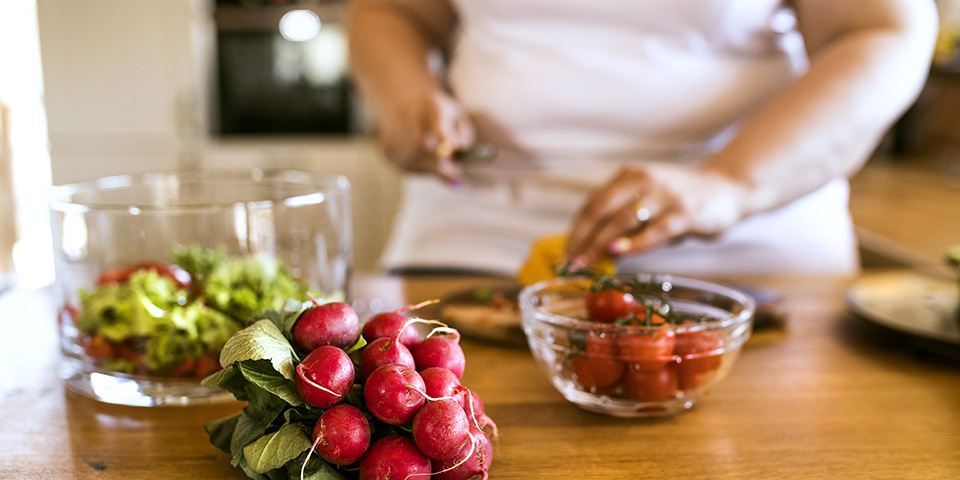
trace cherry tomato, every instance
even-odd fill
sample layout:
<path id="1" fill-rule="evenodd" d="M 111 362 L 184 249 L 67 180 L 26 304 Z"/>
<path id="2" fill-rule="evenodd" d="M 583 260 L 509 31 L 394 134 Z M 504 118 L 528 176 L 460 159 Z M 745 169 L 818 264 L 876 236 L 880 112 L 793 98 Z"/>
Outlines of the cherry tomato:
<path id="1" fill-rule="evenodd" d="M 653 370 L 658 369 L 675 360 L 673 353 L 676 341 L 676 333 L 668 327 L 659 327 L 640 333 L 625 333 L 618 335 L 617 341 L 618 351 L 618 358 L 623 361 L 637 366 L 637 368 Z"/>
<path id="2" fill-rule="evenodd" d="M 613 289 L 606 289 L 598 291 L 589 291 L 586 296 L 586 306 L 590 319 L 597 322 L 610 323 L 619 318 L 627 316 L 635 305 L 636 301 L 632 294 Z"/>
<path id="3" fill-rule="evenodd" d="M 625 364 L 613 358 L 606 358 L 583 356 L 573 356 L 570 361 L 576 379 L 584 390 L 596 393 L 601 389 L 615 385 L 622 378 L 625 368 Z"/>
<path id="4" fill-rule="evenodd" d="M 570 361 L 575 377 L 584 389 L 593 392 L 603 388 L 615 385 L 621 378 L 625 369 L 624 363 L 616 359 L 618 350 L 615 336 L 601 331 L 589 331 L 584 343 L 584 354 L 572 357 Z"/>
<path id="5" fill-rule="evenodd" d="M 701 384 L 706 374 L 719 368 L 722 361 L 720 352 L 716 352 L 720 345 L 717 333 L 710 331 L 694 331 L 692 332 L 684 332 L 677 335 L 674 353 L 680 361 L 677 367 L 677 372 L 680 388 L 684 390 L 697 387 Z"/>
<path id="6" fill-rule="evenodd" d="M 642 402 L 653 402 L 666 400 L 675 396 L 678 391 L 678 379 L 673 364 L 656 369 L 639 368 L 635 365 L 629 365 L 624 382 L 624 393 L 633 399 Z"/>

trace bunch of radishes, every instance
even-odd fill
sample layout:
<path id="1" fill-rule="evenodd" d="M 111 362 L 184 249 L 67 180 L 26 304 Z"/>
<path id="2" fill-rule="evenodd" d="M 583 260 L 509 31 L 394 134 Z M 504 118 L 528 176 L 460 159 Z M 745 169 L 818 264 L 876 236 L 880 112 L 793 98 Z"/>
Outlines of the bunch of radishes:
<path id="1" fill-rule="evenodd" d="M 465 356 L 459 344 L 459 333 L 438 322 L 409 318 L 401 312 L 417 306 L 375 315 L 363 325 L 362 336 L 367 345 L 349 355 L 347 351 L 361 334 L 357 314 L 351 306 L 343 302 L 316 303 L 300 314 L 291 330 L 293 344 L 302 352 L 309 352 L 296 367 L 296 389 L 306 403 L 323 411 L 313 429 L 311 450 L 331 464 L 343 467 L 347 471 L 358 471 L 360 480 L 373 480 L 429 478 L 448 479 L 486 478 L 492 459 L 491 435 L 496 433 L 496 425 L 485 414 L 481 398 L 459 382 L 465 367 Z M 418 323 L 439 325 L 422 340 L 416 327 Z M 362 396 L 349 394 L 362 388 Z"/>

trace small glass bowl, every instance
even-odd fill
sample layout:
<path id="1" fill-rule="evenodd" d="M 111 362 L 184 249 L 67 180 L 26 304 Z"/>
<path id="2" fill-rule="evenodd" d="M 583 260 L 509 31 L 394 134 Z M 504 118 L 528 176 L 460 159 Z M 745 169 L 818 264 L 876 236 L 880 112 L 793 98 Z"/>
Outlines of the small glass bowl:
<path id="1" fill-rule="evenodd" d="M 280 308 L 288 297 L 306 301 L 310 295 L 347 300 L 353 262 L 350 185 L 346 177 L 301 171 L 257 170 L 183 170 L 112 176 L 53 188 L 50 204 L 64 379 L 69 389 L 108 403 L 147 406 L 218 401 L 232 396 L 200 385 L 202 377 L 219 369 L 219 351 L 228 336 L 262 308 Z"/>
<path id="2" fill-rule="evenodd" d="M 562 278 L 541 282 L 524 288 L 519 296 L 523 327 L 531 351 L 541 369 L 563 397 L 585 410 L 621 417 L 646 417 L 670 415 L 690 408 L 712 387 L 729 373 L 752 329 L 755 302 L 750 296 L 734 288 L 701 280 L 666 275 L 640 274 L 618 277 L 627 282 L 639 282 L 648 286 L 647 293 L 633 296 L 660 311 L 666 306 L 680 323 L 648 326 L 635 324 L 622 325 L 589 321 L 587 306 L 588 281 L 576 278 Z"/>

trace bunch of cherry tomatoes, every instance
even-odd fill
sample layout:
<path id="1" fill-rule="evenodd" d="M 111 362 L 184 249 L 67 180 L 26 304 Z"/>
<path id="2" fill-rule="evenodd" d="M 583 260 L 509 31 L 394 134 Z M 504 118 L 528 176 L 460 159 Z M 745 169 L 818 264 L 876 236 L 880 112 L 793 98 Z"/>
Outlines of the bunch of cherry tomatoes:
<path id="1" fill-rule="evenodd" d="M 719 369 L 724 349 L 716 332 L 695 327 L 702 319 L 683 317 L 675 314 L 666 300 L 651 294 L 650 286 L 639 283 L 627 283 L 615 277 L 603 275 L 593 278 L 585 299 L 587 313 L 592 325 L 578 341 L 568 359 L 574 378 L 584 390 L 592 393 L 626 397 L 641 402 L 659 402 L 676 397 L 679 393 L 702 385 L 711 373 Z"/>

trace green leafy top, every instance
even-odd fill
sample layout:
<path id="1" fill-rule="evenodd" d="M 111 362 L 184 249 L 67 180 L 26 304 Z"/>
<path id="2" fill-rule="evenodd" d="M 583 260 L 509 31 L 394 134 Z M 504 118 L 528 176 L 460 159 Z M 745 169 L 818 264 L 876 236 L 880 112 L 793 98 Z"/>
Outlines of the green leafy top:
<path id="1" fill-rule="evenodd" d="M 311 445 L 309 433 L 324 410 L 305 403 L 296 388 L 296 366 L 300 360 L 292 341 L 292 328 L 302 312 L 314 303 L 292 299 L 283 303 L 282 309 L 265 309 L 249 320 L 246 327 L 230 337 L 224 345 L 220 358 L 223 369 L 204 379 L 202 384 L 207 387 L 224 389 L 246 404 L 241 413 L 210 422 L 204 427 L 212 444 L 232 456 L 232 465 L 241 469 L 250 478 L 258 480 L 300 480 L 303 467 L 303 478 L 310 480 L 339 480 L 357 478 L 357 466 L 338 467 L 329 464 L 316 455 L 307 456 Z M 366 407 L 360 384 L 355 384 L 343 402 L 361 409 L 370 421 L 375 436 L 379 437 L 394 434 L 412 435 L 403 428 L 378 423 Z M 345 351 L 349 354 L 358 354 L 367 343 L 359 335 L 356 344 Z"/>
<path id="2" fill-rule="evenodd" d="M 295 367 L 296 355 L 292 345 L 272 321 L 263 319 L 238 332 L 229 338 L 221 350 L 220 361 L 222 368 L 244 360 L 268 360 L 283 377 L 289 380 L 295 380 Z"/>

